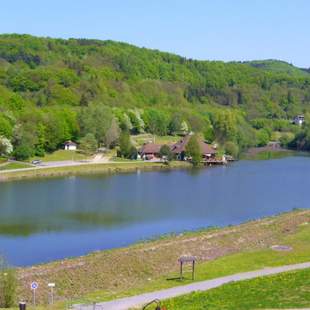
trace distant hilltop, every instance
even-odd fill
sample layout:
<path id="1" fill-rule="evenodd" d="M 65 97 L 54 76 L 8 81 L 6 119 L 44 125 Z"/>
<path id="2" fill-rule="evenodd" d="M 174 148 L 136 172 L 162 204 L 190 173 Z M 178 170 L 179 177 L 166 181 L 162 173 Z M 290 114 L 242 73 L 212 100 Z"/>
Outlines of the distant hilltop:
<path id="1" fill-rule="evenodd" d="M 190 59 L 169 53 L 134 46 L 126 43 L 88 39 L 64 39 L 42 38 L 29 35 L 3 34 L 0 38 L 0 136 L 6 137 L 12 144 L 16 158 L 23 157 L 27 158 L 56 150 L 66 141 L 72 140 L 78 142 L 91 132 L 98 146 L 117 146 L 117 134 L 121 131 L 127 130 L 133 135 L 143 132 L 163 136 L 176 134 L 185 126 L 190 131 L 201 133 L 209 143 L 214 142 L 224 149 L 231 149 L 234 153 L 251 146 L 265 145 L 269 141 L 282 139 L 285 144 L 291 143 L 296 137 L 295 146 L 306 148 L 309 144 L 304 141 L 308 135 L 302 135 L 303 126 L 294 127 L 292 120 L 298 115 L 305 115 L 305 125 L 310 105 L 310 70 L 301 69 L 282 61 L 268 60 L 245 62 L 202 61 Z M 113 142 L 107 135 L 113 136 Z"/>

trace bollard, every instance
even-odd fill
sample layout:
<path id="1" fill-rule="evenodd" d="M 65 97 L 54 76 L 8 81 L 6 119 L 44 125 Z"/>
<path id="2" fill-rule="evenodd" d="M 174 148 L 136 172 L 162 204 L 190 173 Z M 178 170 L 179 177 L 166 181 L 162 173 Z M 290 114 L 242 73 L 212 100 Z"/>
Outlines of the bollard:
<path id="1" fill-rule="evenodd" d="M 26 303 L 24 302 L 19 302 L 19 310 L 26 310 Z"/>

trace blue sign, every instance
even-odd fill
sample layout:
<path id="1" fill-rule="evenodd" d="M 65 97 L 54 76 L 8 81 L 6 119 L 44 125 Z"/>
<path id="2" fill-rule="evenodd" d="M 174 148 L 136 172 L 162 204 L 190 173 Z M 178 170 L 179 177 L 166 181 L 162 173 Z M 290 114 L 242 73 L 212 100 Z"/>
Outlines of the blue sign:
<path id="1" fill-rule="evenodd" d="M 32 282 L 31 285 L 31 290 L 36 290 L 38 287 L 39 286 L 37 282 Z"/>

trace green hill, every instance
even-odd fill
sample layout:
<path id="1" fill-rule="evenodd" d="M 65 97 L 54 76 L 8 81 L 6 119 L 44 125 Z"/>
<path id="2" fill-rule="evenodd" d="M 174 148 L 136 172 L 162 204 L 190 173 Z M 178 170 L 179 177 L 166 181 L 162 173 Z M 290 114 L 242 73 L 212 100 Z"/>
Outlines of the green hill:
<path id="1" fill-rule="evenodd" d="M 28 35 L 0 35 L 0 135 L 5 136 L 13 143 L 16 157 L 25 158 L 57 149 L 65 140 L 78 140 L 90 133 L 94 136 L 98 144 L 115 145 L 120 130 L 130 130 L 132 134 L 143 132 L 161 135 L 174 134 L 186 123 L 188 130 L 202 132 L 209 141 L 215 140 L 222 145 L 235 145 L 234 150 L 254 145 L 263 145 L 269 140 L 273 131 L 292 132 L 299 131 L 290 124 L 290 118 L 299 113 L 306 113 L 310 106 L 310 74 L 288 64 L 275 61 L 243 63 L 226 63 L 218 61 L 197 61 L 172 54 L 138 47 L 121 42 L 80 39 L 71 39 L 67 40 L 35 37 Z"/>
<path id="2" fill-rule="evenodd" d="M 268 71 L 278 73 L 283 73 L 297 78 L 300 77 L 308 77 L 310 76 L 310 72 L 306 69 L 298 68 L 284 61 L 270 59 L 268 60 L 254 61 L 244 62 L 247 64 L 256 68 L 263 69 L 261 70 Z"/>

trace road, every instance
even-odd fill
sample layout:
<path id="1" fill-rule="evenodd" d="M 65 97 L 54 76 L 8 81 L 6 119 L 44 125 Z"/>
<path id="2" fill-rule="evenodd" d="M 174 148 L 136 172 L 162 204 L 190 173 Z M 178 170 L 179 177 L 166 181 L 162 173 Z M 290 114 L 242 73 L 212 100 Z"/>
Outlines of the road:
<path id="1" fill-rule="evenodd" d="M 126 164 L 129 162 L 115 161 L 110 161 L 110 159 L 106 157 L 99 157 L 97 156 L 92 159 L 77 161 L 69 160 L 63 161 L 59 161 L 41 162 L 43 163 L 37 165 L 33 165 L 29 164 L 29 168 L 10 169 L 6 170 L 0 170 L 0 175 L 5 173 L 21 172 L 24 171 L 34 170 L 50 168 L 65 167 L 79 166 L 84 165 L 106 164 Z M 135 163 L 143 163 L 143 161 L 135 161 Z"/>
<path id="2" fill-rule="evenodd" d="M 221 285 L 232 282 L 256 278 L 258 277 L 272 275 L 284 272 L 303 269 L 310 268 L 310 262 L 278 267 L 270 267 L 259 270 L 249 272 L 241 273 L 209 280 L 194 283 L 182 286 L 179 286 L 168 289 L 153 292 L 135 296 L 114 300 L 107 302 L 97 303 L 95 309 L 93 305 L 74 305 L 72 309 L 77 310 L 127 310 L 131 308 L 136 308 L 145 304 L 155 299 L 163 300 L 181 295 L 188 294 L 195 291 L 204 291 L 221 286 Z"/>

